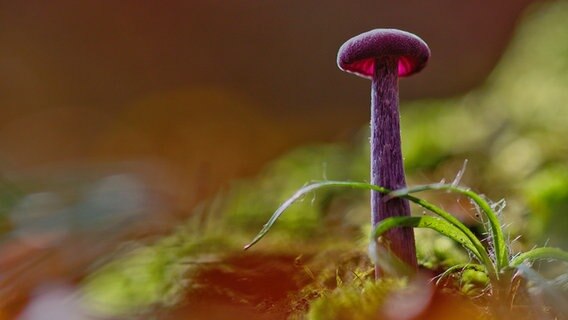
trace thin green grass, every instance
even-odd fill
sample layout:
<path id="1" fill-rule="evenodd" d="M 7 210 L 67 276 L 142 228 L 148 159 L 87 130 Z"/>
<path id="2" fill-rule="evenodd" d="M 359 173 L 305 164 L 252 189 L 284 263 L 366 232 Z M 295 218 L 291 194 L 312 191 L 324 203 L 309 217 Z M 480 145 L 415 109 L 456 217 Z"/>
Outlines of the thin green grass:
<path id="1" fill-rule="evenodd" d="M 478 263 L 450 267 L 442 276 L 448 275 L 452 272 L 461 271 L 472 268 L 484 271 L 495 285 L 500 280 L 500 276 L 505 274 L 512 269 L 517 269 L 521 266 L 536 260 L 553 260 L 568 261 L 568 253 L 558 248 L 536 248 L 515 256 L 511 255 L 508 244 L 505 239 L 503 227 L 500 222 L 497 213 L 492 207 L 489 202 L 480 195 L 466 188 L 460 187 L 455 183 L 449 184 L 439 183 L 408 188 L 392 191 L 383 187 L 360 182 L 332 181 L 322 181 L 309 184 L 301 188 L 278 208 L 254 239 L 244 249 L 249 249 L 264 237 L 288 207 L 309 193 L 325 187 L 343 187 L 372 190 L 387 194 L 389 198 L 400 197 L 408 200 L 426 209 L 436 216 L 404 217 L 393 217 L 380 221 L 371 234 L 371 251 L 375 250 L 380 247 L 376 243 L 384 233 L 394 228 L 401 227 L 426 228 L 431 229 L 455 241 L 464 247 Z M 487 247 L 461 222 L 448 212 L 425 200 L 411 195 L 414 193 L 426 191 L 441 191 L 439 190 L 458 194 L 469 198 L 477 207 L 488 223 L 487 232 L 491 240 Z"/>

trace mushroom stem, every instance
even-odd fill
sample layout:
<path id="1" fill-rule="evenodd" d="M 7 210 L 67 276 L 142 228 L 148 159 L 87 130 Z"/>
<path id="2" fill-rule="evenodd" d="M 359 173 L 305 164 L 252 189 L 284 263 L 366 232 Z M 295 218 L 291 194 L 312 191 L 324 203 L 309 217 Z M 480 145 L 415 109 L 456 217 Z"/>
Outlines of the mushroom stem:
<path id="1" fill-rule="evenodd" d="M 375 60 L 375 66 L 371 90 L 371 183 L 393 190 L 406 187 L 401 148 L 398 84 L 398 59 L 394 57 L 383 57 Z M 388 232 L 383 236 L 384 242 L 393 254 L 413 269 L 417 268 L 414 234 L 412 228 L 397 228 Z M 394 216 L 410 216 L 410 209 L 408 201 L 402 198 L 384 199 L 387 196 L 376 191 L 371 191 L 371 218 L 373 229 L 379 221 Z M 377 279 L 382 273 L 377 265 L 375 271 Z"/>

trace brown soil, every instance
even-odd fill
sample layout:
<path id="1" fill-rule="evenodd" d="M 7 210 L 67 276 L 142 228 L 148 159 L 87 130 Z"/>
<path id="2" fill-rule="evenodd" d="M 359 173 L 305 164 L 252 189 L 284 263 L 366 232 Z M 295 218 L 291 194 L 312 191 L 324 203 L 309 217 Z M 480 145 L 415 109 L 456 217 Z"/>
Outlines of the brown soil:
<path id="1" fill-rule="evenodd" d="M 194 284 L 182 301 L 174 309 L 166 311 L 162 319 L 183 319 L 189 316 L 193 319 L 219 319 L 285 319 L 290 313 L 290 306 L 294 294 L 310 282 L 310 278 L 302 268 L 296 263 L 298 257 L 290 255 L 247 254 L 236 254 L 226 259 L 220 264 L 202 269 L 192 281 Z"/>

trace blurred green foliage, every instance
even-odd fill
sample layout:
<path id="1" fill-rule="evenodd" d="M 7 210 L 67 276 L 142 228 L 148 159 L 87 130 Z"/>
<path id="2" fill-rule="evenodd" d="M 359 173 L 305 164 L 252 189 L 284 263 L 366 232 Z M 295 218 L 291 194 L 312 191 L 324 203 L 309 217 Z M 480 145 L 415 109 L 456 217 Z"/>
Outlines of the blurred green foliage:
<path id="1" fill-rule="evenodd" d="M 350 166 L 357 159 L 344 147 L 330 145 L 324 146 L 308 147 L 296 150 L 276 161 L 263 172 L 261 178 L 253 181 L 244 181 L 236 184 L 229 192 L 225 201 L 226 205 L 224 210 L 228 224 L 253 232 L 258 230 L 279 204 L 283 202 L 301 186 L 311 180 L 336 179 L 342 180 L 351 179 Z M 332 192 L 319 193 L 311 198 L 307 198 L 291 208 L 279 222 L 279 229 L 288 233 L 292 233 L 296 236 L 309 236 L 316 231 L 325 213 L 324 209 L 334 195 Z"/>
<path id="2" fill-rule="evenodd" d="M 551 243 L 566 245 L 567 238 L 566 233 L 568 229 L 568 219 L 565 215 L 568 210 L 568 166 L 562 165 L 548 167 L 536 173 L 526 184 L 524 189 L 527 203 L 533 211 L 530 217 L 530 227 L 528 231 L 532 234 L 544 239 L 550 240 Z"/>
<path id="3" fill-rule="evenodd" d="M 122 316 L 146 313 L 155 307 L 170 306 L 178 302 L 181 293 L 191 288 L 191 284 L 186 280 L 199 270 L 200 265 L 216 261 L 220 252 L 233 251 L 237 249 L 233 243 L 229 243 L 226 239 L 212 232 L 205 236 L 194 227 L 182 226 L 176 233 L 162 239 L 151 246 L 145 246 L 137 244 L 129 244 L 133 247 L 117 258 L 106 264 L 88 277 L 83 287 L 83 297 L 92 312 L 104 316 Z"/>
<path id="4" fill-rule="evenodd" d="M 513 232 L 520 234 L 528 234 L 532 237 L 528 243 L 536 241 L 541 244 L 549 240 L 549 244 L 567 248 L 568 239 L 564 234 L 568 220 L 565 214 L 568 203 L 566 188 L 568 181 L 567 167 L 568 157 L 568 3 L 563 1 L 539 6 L 528 13 L 528 18 L 520 25 L 507 51 L 486 84 L 476 91 L 454 101 L 432 102 L 416 102 L 403 111 L 403 134 L 405 155 L 410 175 L 422 174 L 439 179 L 452 170 L 458 160 L 470 159 L 464 183 L 494 199 L 505 198 L 509 204 L 504 213 L 504 220 L 510 224 Z M 529 220 L 524 219 L 528 214 Z"/>
<path id="5" fill-rule="evenodd" d="M 128 255 L 107 265 L 98 272 L 96 281 L 90 281 L 84 288 L 86 293 L 85 298 L 89 300 L 91 306 L 97 313 L 113 315 L 130 314 L 141 312 L 147 312 L 149 307 L 157 304 L 170 305 L 176 302 L 180 292 L 184 287 L 184 278 L 189 276 L 188 266 L 179 263 L 180 256 L 175 255 L 172 250 L 163 250 L 161 246 L 135 249 Z"/>

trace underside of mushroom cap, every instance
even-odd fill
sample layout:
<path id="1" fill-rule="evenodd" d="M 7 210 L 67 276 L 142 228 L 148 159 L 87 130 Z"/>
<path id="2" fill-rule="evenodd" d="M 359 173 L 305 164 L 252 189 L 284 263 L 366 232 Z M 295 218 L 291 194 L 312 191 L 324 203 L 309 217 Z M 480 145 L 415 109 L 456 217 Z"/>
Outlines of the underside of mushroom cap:
<path id="1" fill-rule="evenodd" d="M 430 55 L 430 50 L 426 43 L 417 36 L 411 33 L 395 29 L 375 29 L 370 31 L 363 33 L 348 40 L 340 47 L 337 58 L 337 63 L 340 69 L 369 79 L 373 77 L 375 63 L 376 59 L 383 57 L 398 57 L 398 75 L 402 77 L 411 75 L 420 71 L 425 67 Z"/>

